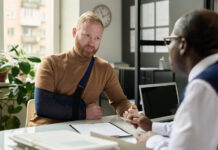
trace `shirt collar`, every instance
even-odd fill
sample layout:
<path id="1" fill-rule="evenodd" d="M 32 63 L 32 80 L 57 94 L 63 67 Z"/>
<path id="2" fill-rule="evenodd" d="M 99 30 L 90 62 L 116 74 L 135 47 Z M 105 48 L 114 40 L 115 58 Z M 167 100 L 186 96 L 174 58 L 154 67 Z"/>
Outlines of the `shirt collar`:
<path id="1" fill-rule="evenodd" d="M 188 79 L 189 82 L 196 76 L 204 70 L 209 66 L 213 64 L 217 61 L 218 61 L 218 54 L 215 54 L 211 55 L 203 59 L 199 62 L 191 69 Z"/>

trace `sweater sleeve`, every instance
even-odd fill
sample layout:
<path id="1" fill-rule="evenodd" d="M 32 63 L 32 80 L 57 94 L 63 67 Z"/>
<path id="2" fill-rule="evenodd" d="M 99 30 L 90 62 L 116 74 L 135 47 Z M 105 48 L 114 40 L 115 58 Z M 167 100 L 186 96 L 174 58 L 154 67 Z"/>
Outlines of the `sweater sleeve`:
<path id="1" fill-rule="evenodd" d="M 55 88 L 55 69 L 54 64 L 53 64 L 51 59 L 48 56 L 47 58 L 43 58 L 41 64 L 40 64 L 36 74 L 36 79 L 35 86 L 38 88 L 50 91 L 50 92 L 54 92 Z"/>
<path id="2" fill-rule="evenodd" d="M 127 98 L 124 94 L 119 82 L 117 75 L 113 69 L 110 65 L 108 65 L 107 74 L 107 82 L 104 90 L 108 97 L 109 97 L 110 103 L 114 108 L 118 114 L 122 116 L 123 112 L 128 109 L 131 105 Z"/>

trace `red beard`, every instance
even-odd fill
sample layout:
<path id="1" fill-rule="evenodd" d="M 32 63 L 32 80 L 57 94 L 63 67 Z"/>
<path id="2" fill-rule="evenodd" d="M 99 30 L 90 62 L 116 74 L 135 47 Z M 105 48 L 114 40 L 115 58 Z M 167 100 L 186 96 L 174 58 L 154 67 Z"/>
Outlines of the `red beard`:
<path id="1" fill-rule="evenodd" d="M 96 50 L 95 47 L 89 45 L 81 46 L 81 44 L 80 44 L 78 39 L 76 36 L 75 41 L 75 48 L 79 54 L 81 56 L 85 57 L 89 57 L 90 58 L 91 57 L 97 52 L 98 48 Z"/>

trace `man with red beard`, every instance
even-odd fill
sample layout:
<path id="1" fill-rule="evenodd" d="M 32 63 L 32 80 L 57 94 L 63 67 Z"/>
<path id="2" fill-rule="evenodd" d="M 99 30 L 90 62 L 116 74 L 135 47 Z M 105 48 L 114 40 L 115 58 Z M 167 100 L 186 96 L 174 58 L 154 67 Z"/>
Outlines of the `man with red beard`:
<path id="1" fill-rule="evenodd" d="M 98 119 L 102 118 L 102 112 L 100 107 L 96 103 L 103 90 L 110 100 L 110 103 L 119 115 L 121 115 L 130 108 L 136 109 L 136 106 L 131 104 L 126 97 L 123 92 L 116 74 L 110 64 L 106 61 L 98 57 L 94 56 L 98 50 L 102 38 L 103 30 L 103 25 L 100 19 L 92 12 L 88 11 L 80 16 L 76 28 L 73 28 L 72 33 L 75 40 L 75 44 L 71 50 L 67 52 L 55 55 L 52 55 L 44 58 L 38 69 L 36 76 L 35 89 L 35 108 L 36 112 L 28 124 L 28 126 L 32 126 L 59 122 L 71 120 L 94 119 Z M 80 84 L 83 77 L 88 71 L 91 75 L 87 75 L 87 82 L 82 87 Z M 87 68 L 91 68 L 89 72 Z M 77 101 L 77 103 L 73 102 Z"/>

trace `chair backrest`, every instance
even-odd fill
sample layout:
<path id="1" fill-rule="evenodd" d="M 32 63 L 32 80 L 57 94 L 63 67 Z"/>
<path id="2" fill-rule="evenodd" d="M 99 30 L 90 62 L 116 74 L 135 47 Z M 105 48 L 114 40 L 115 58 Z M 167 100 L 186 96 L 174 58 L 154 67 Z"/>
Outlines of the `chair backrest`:
<path id="1" fill-rule="evenodd" d="M 35 112 L 35 108 L 34 99 L 32 99 L 28 101 L 27 106 L 26 120 L 25 127 L 29 126 L 28 125 L 28 123 L 34 114 Z"/>

